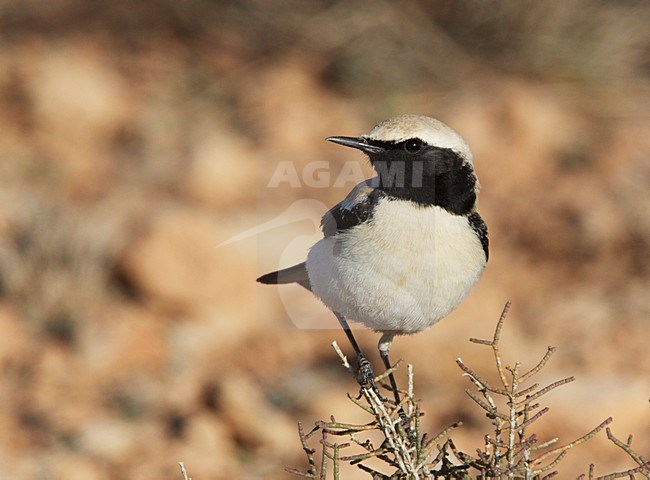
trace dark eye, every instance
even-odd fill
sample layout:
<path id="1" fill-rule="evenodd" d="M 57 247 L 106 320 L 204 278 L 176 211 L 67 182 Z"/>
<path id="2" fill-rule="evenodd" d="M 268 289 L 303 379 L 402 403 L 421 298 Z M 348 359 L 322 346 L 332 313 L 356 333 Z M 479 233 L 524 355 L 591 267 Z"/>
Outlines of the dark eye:
<path id="1" fill-rule="evenodd" d="M 423 143 L 421 140 L 417 139 L 410 139 L 405 142 L 404 147 L 404 148 L 407 152 L 412 154 L 417 153 L 422 149 Z"/>

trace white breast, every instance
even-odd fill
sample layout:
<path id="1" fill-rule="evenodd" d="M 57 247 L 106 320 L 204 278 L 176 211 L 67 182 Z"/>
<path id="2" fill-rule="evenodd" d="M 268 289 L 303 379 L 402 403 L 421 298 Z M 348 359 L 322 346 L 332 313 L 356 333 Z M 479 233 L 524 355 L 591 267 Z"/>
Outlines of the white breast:
<path id="1" fill-rule="evenodd" d="M 307 258 L 307 269 L 314 294 L 320 298 L 327 307 L 378 331 L 395 331 L 399 333 L 414 333 L 425 329 L 454 310 L 478 280 L 485 266 L 485 257 L 480 241 L 470 226 L 466 217 L 453 215 L 438 207 L 421 207 L 409 202 L 382 200 L 377 206 L 372 220 L 333 237 L 324 238 L 313 246 Z"/>

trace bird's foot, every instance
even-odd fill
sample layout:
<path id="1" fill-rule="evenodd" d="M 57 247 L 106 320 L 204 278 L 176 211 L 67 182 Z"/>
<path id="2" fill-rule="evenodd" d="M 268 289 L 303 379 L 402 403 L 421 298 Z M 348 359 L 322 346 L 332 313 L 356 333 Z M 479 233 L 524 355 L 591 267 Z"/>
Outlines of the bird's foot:
<path id="1" fill-rule="evenodd" d="M 376 384 L 372 364 L 362 355 L 358 355 L 358 364 L 356 374 L 357 381 L 362 388 L 371 388 L 383 403 L 388 399 L 382 396 Z M 359 399 L 362 395 L 360 391 Z"/>
<path id="2" fill-rule="evenodd" d="M 403 409 L 400 407 L 398 412 L 400 419 L 400 423 L 405 429 L 409 429 L 410 427 L 411 421 L 410 419 Z"/>
<path id="3" fill-rule="evenodd" d="M 417 438 L 416 430 L 415 429 L 411 422 L 411 418 L 406 414 L 404 410 L 400 407 L 398 412 L 400 419 L 400 424 L 403 429 L 411 442 L 414 443 L 416 442 Z"/>

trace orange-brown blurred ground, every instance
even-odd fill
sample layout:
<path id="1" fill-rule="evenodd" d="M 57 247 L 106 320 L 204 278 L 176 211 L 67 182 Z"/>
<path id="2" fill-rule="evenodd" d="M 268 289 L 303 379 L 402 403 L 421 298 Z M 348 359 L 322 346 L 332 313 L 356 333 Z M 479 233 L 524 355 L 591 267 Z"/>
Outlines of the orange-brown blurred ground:
<path id="1" fill-rule="evenodd" d="M 569 441 L 613 415 L 613 430 L 621 439 L 633 432 L 637 451 L 650 457 L 650 301 L 650 133 L 648 68 L 650 7 L 644 2 L 538 2 L 420 1 L 405 5 L 388 2 L 262 2 L 156 1 L 139 3 L 60 0 L 52 2 L 2 2 L 0 10 L 0 477 L 16 479 L 179 478 L 176 461 L 184 461 L 193 479 L 284 478 L 283 466 L 304 466 L 295 421 L 310 423 L 333 414 L 345 421 L 365 421 L 344 396 L 356 389 L 328 344 L 335 339 L 349 349 L 327 310 L 298 287 L 271 288 L 255 285 L 255 276 L 303 257 L 321 211 L 306 198 L 331 206 L 354 185 L 325 188 L 266 187 L 279 161 L 292 161 L 299 173 L 312 161 L 328 161 L 333 180 L 345 161 L 357 161 L 370 173 L 361 156 L 322 141 L 329 135 L 358 135 L 389 115 L 408 112 L 437 116 L 461 133 L 471 145 L 482 186 L 480 209 L 490 228 L 491 258 L 483 279 L 463 305 L 447 319 L 419 336 L 396 339 L 393 355 L 415 365 L 417 395 L 423 399 L 426 428 L 433 433 L 457 419 L 466 424 L 453 436 L 460 447 L 472 452 L 488 431 L 487 420 L 465 395 L 466 382 L 453 360 L 458 357 L 494 379 L 489 350 L 466 341 L 470 337 L 490 337 L 506 298 L 514 304 L 502 338 L 506 358 L 532 367 L 551 343 L 559 349 L 541 380 L 576 375 L 577 381 L 548 395 L 551 411 L 538 425 L 538 436 Z M 599 474 L 634 466 L 602 435 L 568 454 L 559 478 L 573 478 L 596 462 Z M 302 219 L 219 248 L 221 242 L 276 217 L 293 205 Z M 365 350 L 373 353 L 377 335 L 363 330 L 358 335 Z M 332 330 L 296 328 L 309 322 L 333 326 Z M 344 478 L 364 478 L 350 470 Z"/>

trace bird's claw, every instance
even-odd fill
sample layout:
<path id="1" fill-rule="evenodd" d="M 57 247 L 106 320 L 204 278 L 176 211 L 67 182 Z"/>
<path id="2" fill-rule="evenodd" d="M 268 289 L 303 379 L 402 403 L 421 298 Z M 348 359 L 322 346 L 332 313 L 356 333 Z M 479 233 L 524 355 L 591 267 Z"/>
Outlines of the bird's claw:
<path id="1" fill-rule="evenodd" d="M 372 365 L 363 355 L 359 355 L 358 360 L 358 364 L 356 374 L 356 378 L 362 390 L 365 388 L 370 388 L 378 397 L 381 402 L 386 402 L 389 400 L 381 395 L 375 381 Z M 401 406 L 400 406 L 398 411 L 400 419 L 400 424 L 412 442 L 415 442 L 416 438 L 416 434 L 410 419 Z M 360 391 L 358 398 L 361 398 L 364 392 Z"/>
<path id="2" fill-rule="evenodd" d="M 411 425 L 411 420 L 402 408 L 400 406 L 399 410 L 400 424 L 406 433 L 408 437 L 411 442 L 415 442 L 417 439 L 415 428 Z"/>
<path id="3" fill-rule="evenodd" d="M 382 396 L 376 384 L 372 365 L 362 354 L 358 358 L 358 365 L 356 374 L 356 378 L 359 384 L 363 388 L 371 388 L 383 403 L 388 399 Z M 362 393 L 360 391 L 359 398 L 361 397 Z"/>

